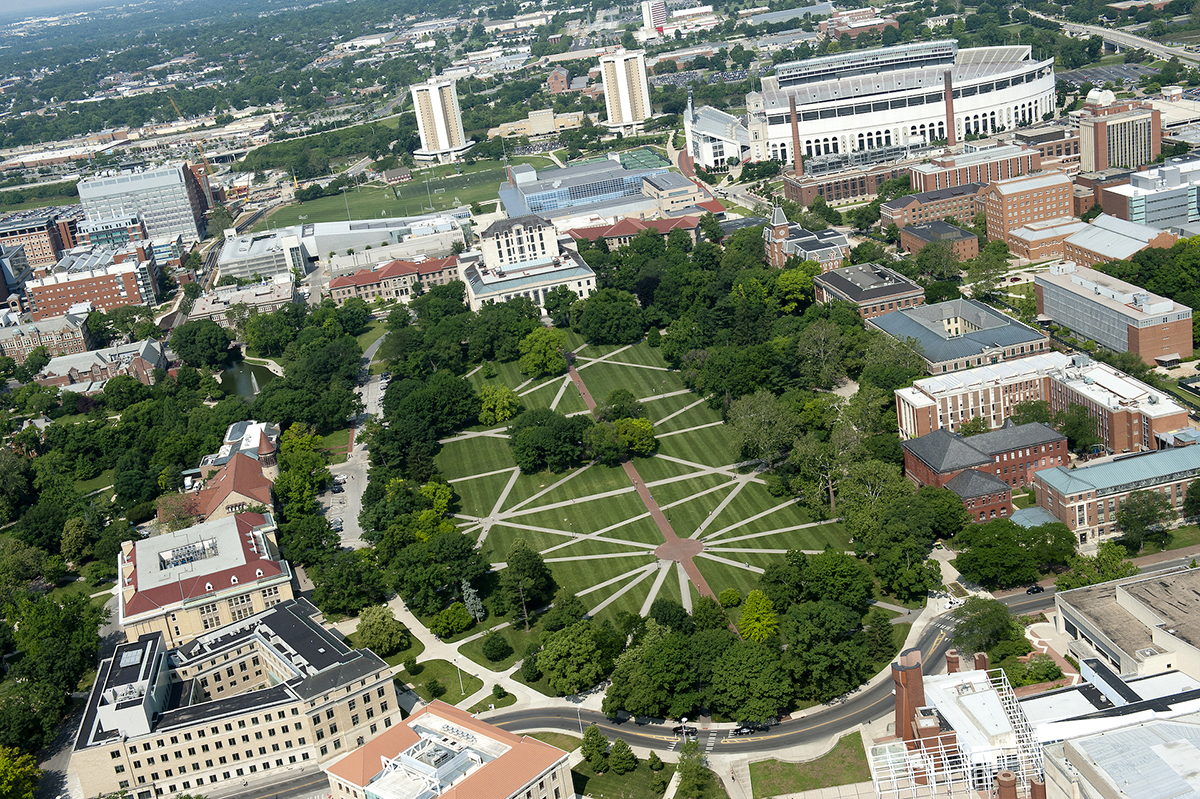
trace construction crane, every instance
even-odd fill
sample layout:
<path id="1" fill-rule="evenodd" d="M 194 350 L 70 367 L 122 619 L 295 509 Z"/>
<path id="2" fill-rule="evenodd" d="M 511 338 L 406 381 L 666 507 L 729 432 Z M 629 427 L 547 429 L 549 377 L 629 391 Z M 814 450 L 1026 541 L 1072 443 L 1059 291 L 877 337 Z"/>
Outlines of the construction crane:
<path id="1" fill-rule="evenodd" d="M 203 149 L 195 137 L 189 135 L 192 143 L 196 148 L 205 167 L 207 199 L 210 207 L 215 206 L 211 185 L 208 179 L 213 175 L 213 171 L 203 151 Z M 172 97 L 167 97 L 176 112 L 178 117 L 183 122 L 187 122 Z"/>

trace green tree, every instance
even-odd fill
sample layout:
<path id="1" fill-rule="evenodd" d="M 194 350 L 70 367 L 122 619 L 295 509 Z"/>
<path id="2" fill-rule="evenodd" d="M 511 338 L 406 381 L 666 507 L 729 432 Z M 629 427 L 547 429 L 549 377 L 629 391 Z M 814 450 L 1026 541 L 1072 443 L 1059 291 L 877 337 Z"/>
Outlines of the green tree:
<path id="1" fill-rule="evenodd" d="M 540 327 L 527 335 L 520 343 L 520 356 L 519 366 L 522 373 L 534 376 L 559 374 L 567 369 L 565 354 L 566 334 L 565 330 Z"/>
<path id="2" fill-rule="evenodd" d="M 1067 409 L 1055 415 L 1053 421 L 1053 426 L 1068 438 L 1068 443 L 1072 450 L 1081 453 L 1088 452 L 1103 444 L 1103 439 L 1098 435 L 1096 419 L 1091 416 L 1085 406 L 1078 404 L 1071 404 Z"/>
<path id="3" fill-rule="evenodd" d="M 623 388 L 618 388 L 609 393 L 603 404 L 595 410 L 597 418 L 602 421 L 614 422 L 620 419 L 631 418 L 643 418 L 645 414 L 645 409 L 632 392 Z"/>
<path id="4" fill-rule="evenodd" d="M 579 299 L 577 294 L 565 286 L 559 286 L 546 293 L 544 305 L 547 314 L 550 318 L 553 325 L 560 328 L 569 326 L 572 307 Z"/>
<path id="5" fill-rule="evenodd" d="M 411 643 L 410 631 L 394 616 L 392 609 L 384 605 L 365 608 L 360 615 L 357 630 L 357 645 L 371 650 L 381 657 L 388 657 L 409 647 Z"/>
<path id="6" fill-rule="evenodd" d="M 462 602 L 455 602 L 436 616 L 430 624 L 430 631 L 440 638 L 447 638 L 470 629 L 474 621 Z"/>
<path id="7" fill-rule="evenodd" d="M 507 422 L 516 416 L 520 411 L 521 406 L 519 397 L 513 390 L 505 386 L 484 385 L 480 390 L 479 395 L 481 407 L 479 415 L 479 423 L 488 426 Z"/>
<path id="8" fill-rule="evenodd" d="M 1011 615 L 1008 607 L 998 600 L 974 596 L 964 599 L 964 603 L 953 611 L 951 618 L 954 625 L 950 638 L 954 646 L 961 654 L 988 652 L 1001 642 L 1024 636 Z"/>
<path id="9" fill-rule="evenodd" d="M 1122 531 L 1121 542 L 1132 552 L 1140 552 L 1147 538 L 1164 546 L 1170 535 L 1165 526 L 1175 515 L 1169 499 L 1154 491 L 1139 490 L 1130 493 L 1122 502 L 1116 513 L 1116 519 Z"/>
<path id="10" fill-rule="evenodd" d="M 760 590 L 753 590 L 747 595 L 739 623 L 739 630 L 745 638 L 758 643 L 762 643 L 772 638 L 778 632 L 778 621 L 774 607 L 770 599 Z"/>
<path id="11" fill-rule="evenodd" d="M 609 753 L 608 762 L 611 770 L 620 776 L 636 769 L 638 764 L 638 759 L 633 751 L 623 739 L 618 738 L 614 741 Z"/>
<path id="12" fill-rule="evenodd" d="M 483 654 L 489 661 L 494 662 L 502 661 L 513 653 L 513 649 L 507 638 L 498 632 L 493 631 L 488 633 L 484 636 L 481 649 Z"/>
<path id="13" fill-rule="evenodd" d="M 791 676 L 781 661 L 777 650 L 753 641 L 736 642 L 722 654 L 712 674 L 711 694 L 713 706 L 726 717 L 741 722 L 763 722 L 777 715 L 791 700 L 795 691 Z"/>
<path id="14" fill-rule="evenodd" d="M 538 666 L 550 687 L 560 695 L 569 695 L 578 693 L 597 684 L 604 675 L 606 670 L 602 653 L 597 643 L 594 625 L 590 622 L 582 621 L 552 634 L 547 638 L 537 658 Z"/>
<path id="15" fill-rule="evenodd" d="M 1181 508 L 1182 513 L 1185 517 L 1192 518 L 1200 515 L 1200 478 L 1190 482 L 1187 487 L 1183 504 Z M 1196 1 L 1200 4 L 1200 0 Z"/>
<path id="16" fill-rule="evenodd" d="M 628 292 L 610 288 L 599 290 L 583 301 L 577 328 L 589 343 L 623 345 L 636 343 L 643 335 L 646 326 L 642 311 L 635 296 Z"/>
<path id="17" fill-rule="evenodd" d="M 739 606 L 742 601 L 741 595 L 738 589 L 732 587 L 722 591 L 719 596 L 719 601 L 722 607 L 729 608 L 733 608 Z"/>
<path id="18" fill-rule="evenodd" d="M 635 456 L 646 457 L 653 453 L 657 446 L 652 423 L 646 419 L 623 418 L 616 421 L 614 425 L 616 435 L 621 450 Z"/>
<path id="19" fill-rule="evenodd" d="M 607 754 L 609 746 L 609 742 L 603 733 L 594 723 L 586 728 L 581 745 L 581 753 L 595 772 L 599 774 L 607 771 Z"/>
<path id="20" fill-rule="evenodd" d="M 1094 556 L 1076 555 L 1071 558 L 1068 571 L 1058 576 L 1055 583 L 1057 591 L 1064 591 L 1136 575 L 1139 570 L 1135 564 L 1125 559 L 1127 551 L 1113 540 L 1100 543 Z"/>
<path id="21" fill-rule="evenodd" d="M 228 348 L 232 338 L 226 330 L 210 319 L 189 321 L 175 330 L 170 341 L 171 347 L 184 363 L 194 367 L 216 367 L 224 363 L 228 356 Z"/>
<path id="22" fill-rule="evenodd" d="M 799 430 L 798 420 L 791 406 L 766 389 L 761 389 L 753 394 L 742 397 L 731 404 L 727 416 L 727 423 L 733 432 L 736 455 L 749 460 L 762 460 L 769 470 L 787 452 Z"/>
<path id="23" fill-rule="evenodd" d="M 700 218 L 700 231 L 704 240 L 716 244 L 720 243 L 724 235 L 719 222 L 711 212 L 707 212 Z"/>
<path id="24" fill-rule="evenodd" d="M 497 596 L 502 606 L 509 611 L 518 611 L 528 632 L 531 611 L 550 599 L 557 587 L 550 571 L 539 553 L 528 546 L 522 538 L 514 539 L 505 567 L 500 573 L 499 585 Z M 543 665 L 542 672 L 547 671 Z"/>
<path id="25" fill-rule="evenodd" d="M 1026 400 L 1010 406 L 1009 418 L 1014 424 L 1019 425 L 1031 423 L 1038 423 L 1049 424 L 1052 420 L 1052 416 L 1048 402 L 1043 400 Z"/>
<path id="26" fill-rule="evenodd" d="M 979 416 L 974 416 L 970 419 L 960 424 L 957 432 L 964 438 L 990 431 L 990 425 L 987 417 L 981 415 Z"/>
<path id="27" fill-rule="evenodd" d="M 43 773 L 38 767 L 36 759 L 30 754 L 24 753 L 14 747 L 2 746 L 0 750 L 0 799 L 33 799 L 35 788 Z"/>
<path id="28" fill-rule="evenodd" d="M 352 551 L 338 551 L 329 555 L 311 574 L 316 587 L 313 594 L 313 603 L 326 614 L 354 615 L 369 606 L 382 603 L 386 595 L 383 577 L 372 548 Z"/>
<path id="29" fill-rule="evenodd" d="M 31 383 L 50 361 L 51 357 L 46 347 L 39 345 L 29 352 L 22 363 L 14 368 L 13 373 L 15 378 L 19 383 L 26 384 Z"/>
<path id="30" fill-rule="evenodd" d="M 234 221 L 228 209 L 223 204 L 218 204 L 213 208 L 207 225 L 209 236 L 221 237 L 224 235 L 224 231 L 234 227 Z"/>

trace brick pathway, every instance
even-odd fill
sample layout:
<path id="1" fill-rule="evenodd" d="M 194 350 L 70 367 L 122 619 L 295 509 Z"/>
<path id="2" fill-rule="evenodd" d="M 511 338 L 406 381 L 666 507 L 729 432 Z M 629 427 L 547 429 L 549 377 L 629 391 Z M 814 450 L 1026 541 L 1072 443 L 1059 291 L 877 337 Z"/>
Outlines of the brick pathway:
<path id="1" fill-rule="evenodd" d="M 624 470 L 663 536 L 665 543 L 656 549 L 656 554 L 660 559 L 675 561 L 682 565 L 690 580 L 700 594 L 717 599 L 694 561 L 694 556 L 704 550 L 703 542 L 688 538 L 679 538 L 641 478 L 633 464 L 627 460 L 621 464 Z M 569 374 L 589 411 L 594 411 L 597 405 L 572 364 L 569 368 Z"/>

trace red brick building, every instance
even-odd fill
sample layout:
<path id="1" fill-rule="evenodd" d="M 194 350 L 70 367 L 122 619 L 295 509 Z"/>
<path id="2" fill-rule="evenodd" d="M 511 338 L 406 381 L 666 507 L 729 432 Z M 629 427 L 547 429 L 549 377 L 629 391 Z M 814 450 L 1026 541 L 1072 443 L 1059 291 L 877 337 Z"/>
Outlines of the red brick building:
<path id="1" fill-rule="evenodd" d="M 458 278 L 457 257 L 452 256 L 444 258 L 427 260 L 419 263 L 399 260 L 392 261 L 382 267 L 360 270 L 352 274 L 339 276 L 330 281 L 328 288 L 331 296 L 339 306 L 351 297 L 358 297 L 368 302 L 378 297 L 407 301 L 411 294 L 413 285 L 419 283 L 425 290 L 435 285 L 443 285 Z"/>
<path id="2" fill-rule="evenodd" d="M 550 94 L 561 94 L 569 91 L 571 79 L 570 73 L 563 66 L 558 66 L 548 74 L 546 82 L 547 87 Z"/>
<path id="3" fill-rule="evenodd" d="M 986 184 L 992 181 L 1010 179 L 1036 171 L 1041 168 L 1041 156 L 1038 151 L 1020 144 L 999 144 L 992 140 L 967 144 L 965 152 L 934 158 L 928 163 L 917 164 L 909 168 L 910 184 L 919 191 L 925 192 L 973 183 Z"/>
<path id="4" fill-rule="evenodd" d="M 26 282 L 26 293 L 34 321 L 66 314 L 72 306 L 89 300 L 96 309 L 106 311 L 132 304 L 147 304 L 157 299 L 157 269 L 148 243 L 144 242 L 119 253 L 100 253 L 97 260 L 77 261 L 69 267 Z"/>
<path id="5" fill-rule="evenodd" d="M 9 327 L 0 327 L 0 356 L 12 357 L 18 364 L 22 363 L 30 352 L 37 347 L 45 347 L 51 356 L 85 352 L 95 343 L 86 326 L 86 314 L 78 314 L 46 319 Z"/>
<path id="6" fill-rule="evenodd" d="M 1035 472 L 1041 469 L 1067 465 L 1068 459 L 1067 438 L 1047 425 L 1036 423 L 1017 425 L 1007 422 L 1001 428 L 966 438 L 945 429 L 939 429 L 919 438 L 902 442 L 905 476 L 919 486 L 930 485 L 945 487 L 955 476 L 968 469 L 977 469 L 992 475 L 1007 485 L 1013 487 L 1031 484 Z"/>
<path id="7" fill-rule="evenodd" d="M 893 224 L 901 229 L 908 225 L 951 218 L 964 225 L 972 225 L 977 208 L 976 196 L 985 186 L 979 183 L 969 183 L 963 185 L 899 197 L 884 203 L 880 207 L 880 224 L 884 229 Z"/>
<path id="8" fill-rule="evenodd" d="M 916 254 L 929 244 L 941 244 L 946 246 L 962 263 L 979 255 L 978 238 L 976 234 L 940 220 L 935 220 L 930 222 L 906 226 L 900 230 L 900 248 L 912 254 Z"/>
<path id="9" fill-rule="evenodd" d="M 816 303 L 827 303 L 839 300 L 855 304 L 863 318 L 873 318 L 901 308 L 908 308 L 924 305 L 924 291 L 922 287 L 891 269 L 874 264 L 858 264 L 832 270 L 814 277 L 814 292 Z"/>
<path id="10" fill-rule="evenodd" d="M 681 230 L 688 234 L 694 244 L 697 239 L 699 228 L 699 216 L 685 216 L 672 219 L 663 219 L 641 220 L 628 217 L 622 219 L 615 224 L 572 229 L 565 232 L 574 240 L 586 239 L 594 243 L 601 239 L 605 240 L 611 250 L 630 243 L 634 237 L 645 230 L 653 230 L 660 233 L 665 241 L 672 230 Z"/>
<path id="11" fill-rule="evenodd" d="M 34 380 L 40 385 L 55 387 L 83 385 L 85 394 L 102 390 L 104 382 L 119 375 L 130 375 L 145 385 L 153 385 L 155 369 L 166 370 L 169 365 L 164 345 L 153 338 L 148 340 L 91 351 L 60 355 L 52 359 Z"/>
<path id="12" fill-rule="evenodd" d="M 961 472 L 946 483 L 945 488 L 958 495 L 971 516 L 972 521 L 983 522 L 997 518 L 1006 518 L 1012 514 L 1012 487 L 993 474 L 980 470 L 968 469 Z"/>

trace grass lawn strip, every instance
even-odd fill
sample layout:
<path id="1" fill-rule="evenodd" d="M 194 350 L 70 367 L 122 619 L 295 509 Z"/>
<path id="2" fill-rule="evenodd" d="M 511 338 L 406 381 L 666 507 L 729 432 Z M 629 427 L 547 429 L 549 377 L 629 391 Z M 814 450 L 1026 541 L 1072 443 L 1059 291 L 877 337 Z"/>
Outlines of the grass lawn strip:
<path id="1" fill-rule="evenodd" d="M 656 434 L 663 435 L 670 433 L 676 433 L 706 426 L 714 426 L 714 422 L 723 421 L 720 412 L 710 408 L 706 402 L 696 403 L 693 399 L 685 413 L 676 415 L 669 419 L 664 418 L 662 422 L 656 424 Z"/>
<path id="2" fill-rule="evenodd" d="M 603 403 L 612 391 L 619 389 L 625 389 L 633 393 L 636 398 L 672 392 L 684 388 L 681 380 L 676 373 L 659 372 L 600 361 L 595 361 L 583 365 L 579 370 L 581 377 L 597 403 Z"/>
<path id="3" fill-rule="evenodd" d="M 451 485 L 460 498 L 458 513 L 463 515 L 480 518 L 490 515 L 495 503 L 514 472 L 516 468 L 477 479 L 466 479 L 462 482 L 457 482 Z"/>
<path id="4" fill-rule="evenodd" d="M 485 437 L 478 437 L 468 440 L 446 444 L 435 460 L 439 470 L 448 480 L 471 477 L 483 473 L 493 472 L 499 469 L 516 467 L 507 440 Z"/>
<path id="5" fill-rule="evenodd" d="M 649 564 L 642 570 L 640 574 L 607 598 L 591 608 L 589 612 L 593 617 L 614 619 L 622 611 L 633 613 L 638 613 L 644 603 L 646 596 L 659 570 L 657 564 Z"/>
<path id="6" fill-rule="evenodd" d="M 569 541 L 543 551 L 543 555 L 548 556 L 552 554 L 576 556 L 580 555 L 601 554 L 607 551 L 625 551 L 619 547 L 643 545 L 648 549 L 658 547 L 662 542 L 661 533 L 648 511 L 640 515 L 594 533 L 578 534 Z M 569 551 L 563 552 L 567 547 L 571 547 Z"/>
<path id="7" fill-rule="evenodd" d="M 789 763 L 776 760 L 768 760 L 749 764 L 754 799 L 776 796 L 869 781 L 871 777 L 860 733 L 856 732 L 842 737 L 831 751 L 818 759 L 804 763 Z"/>
<path id="8" fill-rule="evenodd" d="M 431 680 L 436 679 L 446 691 L 439 699 L 449 704 L 456 705 L 464 699 L 483 688 L 483 681 L 466 670 L 461 671 L 462 689 L 460 692 L 459 671 L 454 664 L 445 660 L 438 659 L 422 663 L 420 673 L 415 677 L 402 670 L 397 678 L 403 680 L 424 700 L 428 702 L 435 698 L 429 692 L 428 685 Z"/>
<path id="9" fill-rule="evenodd" d="M 733 481 L 722 475 L 710 473 L 696 473 L 676 478 L 672 478 L 656 483 L 647 483 L 652 495 L 661 507 L 665 508 L 697 499 L 717 490 L 732 487 Z"/>
<path id="10" fill-rule="evenodd" d="M 507 640 L 513 651 L 508 657 L 498 661 L 489 661 L 483 654 L 483 643 L 485 638 L 482 634 L 466 641 L 459 647 L 459 652 L 481 666 L 495 672 L 503 672 L 523 658 L 525 650 L 531 643 L 539 642 L 544 633 L 541 629 L 540 616 L 532 625 L 530 631 L 526 632 L 522 623 L 503 625 L 501 617 L 492 617 L 485 621 L 495 625 L 492 634 L 499 635 Z"/>
<path id="11" fill-rule="evenodd" d="M 591 770 L 586 761 L 582 762 L 572 770 L 572 778 L 577 795 L 609 799 L 660 799 L 660 795 L 654 792 L 650 786 L 654 773 L 644 761 L 640 760 L 637 769 L 620 776 L 611 771 L 599 776 Z M 662 772 L 669 781 L 676 768 L 676 764 L 666 763 Z"/>
<path id="12" fill-rule="evenodd" d="M 472 706 L 468 711 L 473 715 L 495 709 L 499 709 L 513 705 L 517 700 L 516 696 L 511 693 L 507 693 L 503 699 L 497 699 L 493 696 L 489 696 Z"/>
<path id="13" fill-rule="evenodd" d="M 584 467 L 521 504 L 523 505 L 537 498 L 544 507 L 551 507 L 562 502 L 587 501 L 592 497 L 599 497 L 610 494 L 615 491 L 625 491 L 633 488 L 624 470 L 618 467 L 607 467 L 596 463 Z M 519 510 L 519 506 L 515 506 L 506 511 L 511 513 Z"/>
<path id="14" fill-rule="evenodd" d="M 743 568 L 739 562 L 735 565 L 730 562 L 720 562 L 707 558 L 698 556 L 693 560 L 708 583 L 716 592 L 728 588 L 735 588 L 739 590 L 744 598 L 749 591 L 758 587 L 758 572 Z"/>
<path id="15" fill-rule="evenodd" d="M 658 452 L 662 455 L 673 456 L 694 463 L 715 468 L 728 469 L 735 458 L 732 432 L 726 427 L 710 427 L 684 433 L 659 440 Z"/>
<path id="16" fill-rule="evenodd" d="M 539 499 L 550 494 L 558 488 L 578 477 L 589 470 L 594 464 L 590 463 L 582 467 L 570 471 L 562 477 L 545 488 L 535 493 L 516 504 L 508 507 L 507 512 L 516 511 L 535 499 Z M 600 490 L 609 490 L 617 486 L 612 485 L 607 485 Z M 571 495 L 573 499 L 576 492 L 572 491 Z"/>
<path id="17" fill-rule="evenodd" d="M 528 734 L 528 736 L 549 744 L 567 752 L 572 751 L 580 746 L 582 742 L 582 737 L 553 732 L 534 732 Z"/>
<path id="18" fill-rule="evenodd" d="M 785 511 L 800 524 L 810 520 L 809 515 L 797 505 L 797 500 L 792 499 L 782 502 L 762 491 L 763 496 L 755 496 L 753 492 L 754 487 L 746 483 L 741 483 L 743 487 L 748 490 L 732 495 L 727 506 L 721 509 L 722 513 L 736 517 L 738 521 L 717 529 L 706 532 L 702 537 L 706 541 L 715 539 L 730 532 L 741 531 L 748 525 L 772 515 Z M 776 503 L 761 510 L 757 507 L 762 499 L 772 500 Z M 772 519 L 772 523 L 779 524 L 778 519 Z"/>
<path id="19" fill-rule="evenodd" d="M 764 549 L 802 549 L 808 551 L 822 551 L 828 546 L 844 551 L 850 550 L 850 545 L 843 525 L 836 522 L 811 522 L 793 526 L 723 538 L 706 545 L 706 549 L 717 550 L 728 548 L 746 548 L 751 542 Z"/>
<path id="20" fill-rule="evenodd" d="M 612 363 L 627 362 L 638 365 L 669 368 L 660 348 L 652 348 L 644 341 L 621 353 L 620 358 L 609 359 L 608 362 Z"/>
<path id="21" fill-rule="evenodd" d="M 647 485 L 653 488 L 655 483 L 670 478 L 684 476 L 697 476 L 704 473 L 705 467 L 680 462 L 678 459 L 665 458 L 655 455 L 647 458 L 641 458 L 636 461 L 637 470 Z"/>

